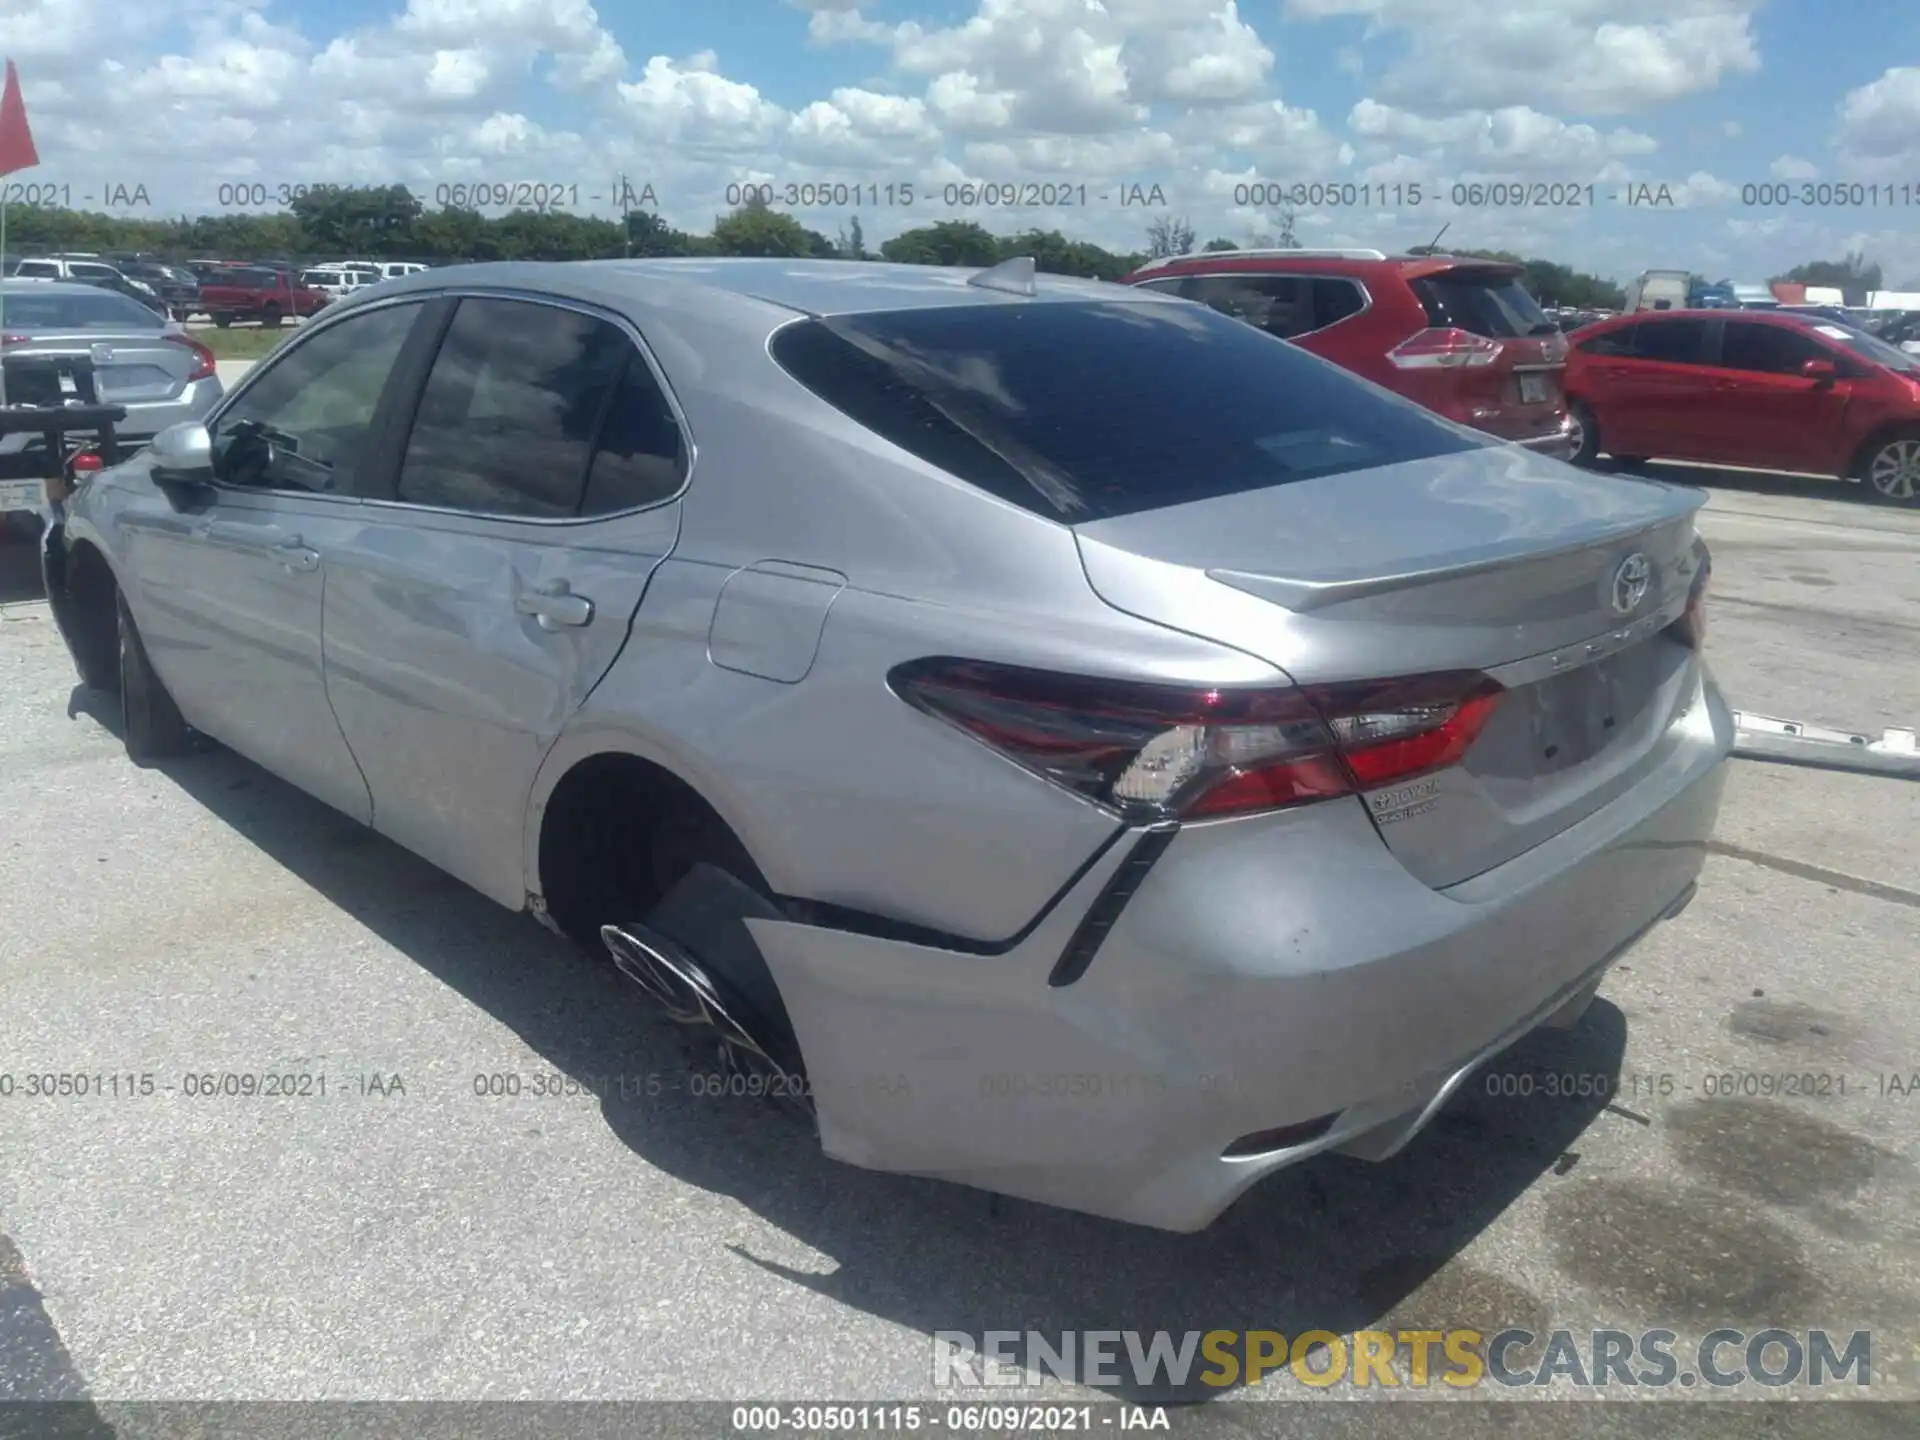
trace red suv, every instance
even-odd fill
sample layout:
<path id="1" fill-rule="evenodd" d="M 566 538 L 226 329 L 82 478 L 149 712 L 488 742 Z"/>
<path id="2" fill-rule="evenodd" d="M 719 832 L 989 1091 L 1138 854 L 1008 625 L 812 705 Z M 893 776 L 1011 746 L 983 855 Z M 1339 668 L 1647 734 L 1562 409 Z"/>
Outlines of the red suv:
<path id="1" fill-rule="evenodd" d="M 1123 282 L 1177 294 L 1247 321 L 1462 424 L 1564 459 L 1572 456 L 1580 442 L 1561 391 L 1566 339 L 1521 285 L 1518 265 L 1446 256 L 1389 256 L 1378 250 L 1239 250 L 1187 255 L 1152 261 Z"/>
<path id="2" fill-rule="evenodd" d="M 1589 463 L 1602 452 L 1630 464 L 1654 456 L 1808 473 L 1864 481 L 1875 499 L 1907 505 L 1920 504 L 1920 358 L 1848 324 L 1774 311 L 1648 311 L 1617 317 L 1575 332 L 1566 383 L 1583 436 L 1578 459 Z"/>

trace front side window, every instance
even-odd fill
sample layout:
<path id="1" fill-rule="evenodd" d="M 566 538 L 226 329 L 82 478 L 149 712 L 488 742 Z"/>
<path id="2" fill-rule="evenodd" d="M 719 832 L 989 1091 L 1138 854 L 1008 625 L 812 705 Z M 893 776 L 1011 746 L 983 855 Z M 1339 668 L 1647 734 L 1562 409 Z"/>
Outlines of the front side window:
<path id="1" fill-rule="evenodd" d="M 382 394 L 421 307 L 411 304 L 381 308 L 341 321 L 296 344 L 220 416 L 213 438 L 215 474 L 225 483 L 323 493 L 357 494 L 370 456 L 373 423 Z"/>
<path id="2" fill-rule="evenodd" d="M 608 321 L 571 309 L 523 300 L 463 299 L 432 366 L 405 453 L 396 496 L 400 501 L 492 515 L 562 518 L 579 515 L 594 441 L 610 396 L 634 347 L 624 332 Z"/>
<path id="3" fill-rule="evenodd" d="M 1786 326 L 1748 322 L 1728 321 L 1723 332 L 1721 367 L 1745 371 L 1781 375 L 1797 375 L 1806 361 L 1818 358 L 1829 358 L 1820 346 L 1808 337 Z"/>
<path id="4" fill-rule="evenodd" d="M 1635 334 L 1639 326 L 1628 324 L 1579 340 L 1576 347 L 1584 353 L 1602 356 L 1625 357 L 1634 355 Z"/>

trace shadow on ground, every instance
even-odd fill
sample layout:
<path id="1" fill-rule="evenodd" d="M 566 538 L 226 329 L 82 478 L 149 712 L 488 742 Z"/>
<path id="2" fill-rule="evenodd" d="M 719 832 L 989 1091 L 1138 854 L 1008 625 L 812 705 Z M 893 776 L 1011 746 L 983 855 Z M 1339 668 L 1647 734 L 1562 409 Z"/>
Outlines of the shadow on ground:
<path id="1" fill-rule="evenodd" d="M 871 1173 L 828 1160 L 802 1126 L 749 1101 L 637 1096 L 603 1102 L 604 1121 L 645 1162 L 700 1188 L 727 1195 L 837 1264 L 831 1274 L 798 1273 L 738 1248 L 739 1261 L 878 1317 L 921 1331 L 1026 1331 L 1263 1329 L 1283 1332 L 1460 1326 L 1549 1328 L 1550 1302 L 1454 1258 L 1545 1172 L 1561 1175 L 1578 1166 L 1577 1140 L 1606 1101 L 1501 1098 L 1472 1083 L 1404 1154 L 1379 1167 L 1332 1157 L 1268 1180 L 1204 1233 L 1182 1236 L 1150 1231 L 928 1180 Z M 611 963 L 583 954 L 233 755 L 214 748 L 171 765 L 168 774 L 190 795 L 392 945 L 520 1035 L 553 1066 L 578 1076 L 678 1070 L 684 1061 L 679 1032 L 655 1020 Z M 1496 1072 L 1617 1074 L 1626 1040 L 1623 1015 L 1602 1000 L 1572 1032 L 1535 1035 L 1489 1067 Z M 113 728 L 112 700 L 76 687 L 70 710 Z M 1222 1390 L 1139 1391 L 1128 1383 L 1114 1397 L 1141 1401 L 1213 1398 Z"/>

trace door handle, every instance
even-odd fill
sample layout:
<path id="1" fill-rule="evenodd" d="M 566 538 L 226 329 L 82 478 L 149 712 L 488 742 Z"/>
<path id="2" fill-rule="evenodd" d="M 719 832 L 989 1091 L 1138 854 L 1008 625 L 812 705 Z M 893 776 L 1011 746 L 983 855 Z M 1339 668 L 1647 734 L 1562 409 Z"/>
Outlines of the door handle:
<path id="1" fill-rule="evenodd" d="M 288 570 L 307 572 L 316 571 L 320 562 L 320 554 L 306 546 L 297 538 L 275 547 L 273 553 Z"/>
<path id="2" fill-rule="evenodd" d="M 595 610 L 590 599 L 572 593 L 567 582 L 563 580 L 542 585 L 521 594 L 516 601 L 519 613 L 533 617 L 541 628 L 548 631 L 555 631 L 564 627 L 583 627 L 591 622 Z"/>

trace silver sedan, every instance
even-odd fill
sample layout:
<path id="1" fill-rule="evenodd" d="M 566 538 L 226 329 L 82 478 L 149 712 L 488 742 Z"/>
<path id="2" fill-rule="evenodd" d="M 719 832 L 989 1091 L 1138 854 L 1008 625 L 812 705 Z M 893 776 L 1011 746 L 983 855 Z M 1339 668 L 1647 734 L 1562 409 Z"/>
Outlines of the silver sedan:
<path id="1" fill-rule="evenodd" d="M 128 751 L 151 765 L 209 735 L 477 888 L 610 956 L 658 1008 L 712 1044 L 729 1093 L 785 1102 L 842 1161 L 952 1180 L 1171 1230 L 1202 1228 L 1263 1175 L 1331 1150 L 1381 1161 L 1406 1144 L 1475 1068 L 1532 1027 L 1575 1022 L 1620 954 L 1691 899 L 1718 812 L 1733 726 L 1701 654 L 1708 565 L 1690 490 L 1577 470 L 1454 424 L 1206 307 L 1136 289 L 1037 276 L 1018 260 L 984 273 L 833 261 L 669 260 L 477 265 L 398 279 L 328 308 L 214 410 L 84 484 L 44 550 L 55 611 L 85 683 L 119 693 Z"/>

